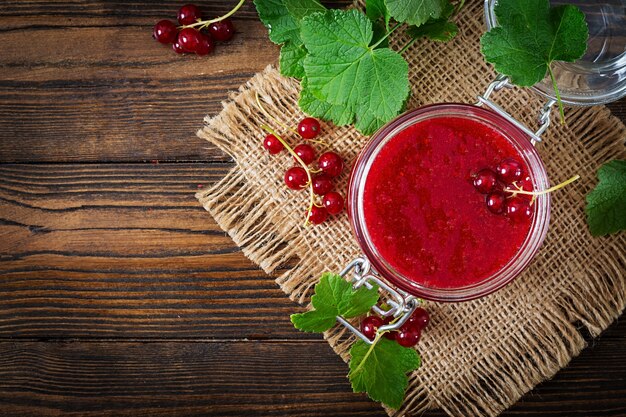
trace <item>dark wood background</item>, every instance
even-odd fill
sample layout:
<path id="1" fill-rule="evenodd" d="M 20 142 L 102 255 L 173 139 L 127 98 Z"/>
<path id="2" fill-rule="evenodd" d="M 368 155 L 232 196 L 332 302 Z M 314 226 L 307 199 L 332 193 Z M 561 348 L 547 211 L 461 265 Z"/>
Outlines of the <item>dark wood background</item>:
<path id="1" fill-rule="evenodd" d="M 331 416 L 384 416 L 382 409 L 362 395 L 353 394 L 345 377 L 347 368 L 320 337 L 294 331 L 288 317 L 297 309 L 265 274 L 248 261 L 193 198 L 194 191 L 219 179 L 233 164 L 229 157 L 194 136 L 205 115 L 218 113 L 228 93 L 277 58 L 277 48 L 270 44 L 250 2 L 236 15 L 237 37 L 210 57 L 179 56 L 151 40 L 151 27 L 158 19 L 173 18 L 182 1 L 102 1 L 3 1 L 0 5 L 0 416 L 98 415 Z M 541 385 L 503 415 L 510 416 L 626 416 L 626 324 L 617 322 L 554 379 Z M 227 11 L 235 1 L 198 1 L 209 14 L 220 15 Z M 626 104 L 623 100 L 610 108 L 625 120 Z M 440 411 L 427 416 L 444 416 Z"/>

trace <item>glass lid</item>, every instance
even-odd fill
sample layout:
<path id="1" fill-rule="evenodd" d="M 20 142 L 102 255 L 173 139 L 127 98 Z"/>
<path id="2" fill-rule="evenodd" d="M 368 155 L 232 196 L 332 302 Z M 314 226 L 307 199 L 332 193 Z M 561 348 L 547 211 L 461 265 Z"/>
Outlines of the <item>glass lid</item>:
<path id="1" fill-rule="evenodd" d="M 592 105 L 608 103 L 617 100 L 626 95 L 626 0 L 603 0 L 593 1 L 571 0 L 550 0 L 551 5 L 556 6 L 564 4 L 572 4 L 578 6 L 585 14 L 589 30 L 588 48 L 584 56 L 574 63 L 556 62 L 552 65 L 563 102 L 572 105 Z M 485 16 L 488 29 L 498 25 L 494 11 L 497 0 L 485 0 Z M 532 88 L 548 98 L 555 98 L 554 90 L 548 76 Z"/>

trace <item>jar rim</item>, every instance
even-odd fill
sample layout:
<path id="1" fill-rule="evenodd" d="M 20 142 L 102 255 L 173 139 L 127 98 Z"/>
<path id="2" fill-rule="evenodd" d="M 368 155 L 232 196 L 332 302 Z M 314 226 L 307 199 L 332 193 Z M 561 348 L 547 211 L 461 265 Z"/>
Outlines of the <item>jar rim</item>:
<path id="1" fill-rule="evenodd" d="M 503 287 L 519 275 L 530 262 L 537 252 L 546 235 L 548 227 L 550 199 L 548 194 L 538 196 L 533 205 L 535 209 L 530 229 L 523 244 L 514 257 L 497 272 L 479 282 L 466 287 L 452 288 L 442 288 L 428 287 L 415 281 L 396 270 L 381 256 L 373 243 L 366 225 L 363 206 L 363 193 L 370 167 L 380 151 L 395 135 L 409 126 L 428 119 L 444 117 L 468 118 L 486 124 L 507 139 L 516 149 L 526 164 L 535 189 L 545 189 L 549 188 L 546 170 L 534 146 L 522 131 L 503 117 L 488 109 L 468 104 L 444 103 L 424 106 L 408 112 L 391 121 L 372 136 L 357 158 L 352 171 L 348 191 L 348 212 L 353 232 L 363 252 L 375 270 L 386 280 L 412 295 L 434 301 L 455 302 L 472 300 L 489 294 Z"/>

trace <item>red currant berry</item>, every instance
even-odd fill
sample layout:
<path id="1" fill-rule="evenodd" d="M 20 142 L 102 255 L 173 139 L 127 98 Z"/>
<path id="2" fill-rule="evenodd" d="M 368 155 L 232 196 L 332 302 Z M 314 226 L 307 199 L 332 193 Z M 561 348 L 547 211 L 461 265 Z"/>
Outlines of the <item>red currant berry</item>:
<path id="1" fill-rule="evenodd" d="M 331 178 L 327 174 L 322 173 L 313 177 L 312 182 L 312 187 L 314 193 L 321 196 L 326 194 L 330 192 L 333 186 Z"/>
<path id="2" fill-rule="evenodd" d="M 497 179 L 496 175 L 492 170 L 488 169 L 481 169 L 474 177 L 473 184 L 477 191 L 481 193 L 486 194 L 493 190 L 497 183 Z"/>
<path id="3" fill-rule="evenodd" d="M 187 25 L 195 23 L 201 19 L 202 15 L 200 10 L 197 5 L 191 4 L 186 4 L 179 9 L 177 18 L 181 25 Z"/>
<path id="4" fill-rule="evenodd" d="M 380 327 L 384 324 L 383 319 L 377 316 L 373 315 L 372 316 L 368 316 L 364 318 L 361 322 L 361 331 L 368 339 L 373 340 L 376 336 L 377 331 L 379 327 Z"/>
<path id="5" fill-rule="evenodd" d="M 294 149 L 294 151 L 302 161 L 304 164 L 308 165 L 314 161 L 316 154 L 315 149 L 311 146 L 307 144 L 298 144 Z"/>
<path id="6" fill-rule="evenodd" d="M 184 54 L 185 52 L 178 41 L 177 39 L 172 45 L 172 47 L 175 53 L 180 54 Z"/>
<path id="7" fill-rule="evenodd" d="M 280 153 L 284 148 L 284 146 L 281 141 L 272 134 L 268 134 L 264 139 L 263 143 L 263 147 L 272 155 Z"/>
<path id="8" fill-rule="evenodd" d="M 161 20 L 154 26 L 153 33 L 153 38 L 159 42 L 164 44 L 168 44 L 172 43 L 176 40 L 178 32 L 176 25 L 172 22 L 168 20 Z"/>
<path id="9" fill-rule="evenodd" d="M 316 206 L 313 206 L 309 214 L 308 221 L 313 224 L 318 225 L 324 222 L 328 217 L 328 213 L 325 208 Z"/>
<path id="10" fill-rule="evenodd" d="M 191 53 L 195 52 L 201 40 L 200 33 L 196 30 L 192 28 L 185 28 L 179 32 L 177 41 L 180 45 L 184 52 Z"/>
<path id="11" fill-rule="evenodd" d="M 235 32 L 235 27 L 230 19 L 226 19 L 221 21 L 212 23 L 208 28 L 209 32 L 214 39 L 218 41 L 224 42 L 230 40 L 233 36 Z"/>
<path id="12" fill-rule="evenodd" d="M 301 137 L 305 139 L 310 139 L 314 138 L 319 134 L 320 130 L 320 125 L 318 121 L 313 118 L 308 117 L 299 122 L 297 130 Z"/>
<path id="13" fill-rule="evenodd" d="M 344 202 L 343 198 L 339 193 L 335 192 L 329 192 L 324 195 L 323 200 L 323 204 L 330 215 L 336 215 L 342 212 L 344 206 Z"/>
<path id="14" fill-rule="evenodd" d="M 343 162 L 340 156 L 333 152 L 327 152 L 322 154 L 318 160 L 319 168 L 331 177 L 337 177 L 341 172 L 343 168 Z"/>
<path id="15" fill-rule="evenodd" d="M 487 195 L 486 200 L 486 204 L 489 211 L 495 214 L 501 214 L 505 211 L 505 206 L 506 198 L 503 192 L 496 191 Z"/>
<path id="16" fill-rule="evenodd" d="M 285 184 L 291 189 L 296 190 L 300 190 L 306 186 L 308 179 L 306 171 L 301 167 L 292 167 L 285 172 L 284 179 Z"/>
<path id="17" fill-rule="evenodd" d="M 516 160 L 511 158 L 503 159 L 496 167 L 496 172 L 502 181 L 507 184 L 511 184 L 512 182 L 520 180 L 524 175 L 524 171 L 521 163 Z"/>
<path id="18" fill-rule="evenodd" d="M 413 326 L 417 327 L 421 330 L 425 328 L 429 323 L 430 319 L 429 314 L 425 309 L 421 308 L 416 308 L 416 309 L 404 325 L 408 327 Z"/>
<path id="19" fill-rule="evenodd" d="M 516 222 L 520 222 L 531 218 L 533 214 L 532 208 L 527 200 L 516 197 L 515 198 L 509 199 L 506 203 L 506 213 L 509 218 Z"/>
<path id="20" fill-rule="evenodd" d="M 533 185 L 532 178 L 531 180 L 530 176 L 526 175 L 523 179 L 517 182 L 517 185 L 522 188 L 521 189 L 525 191 L 532 192 L 534 188 Z"/>
<path id="21" fill-rule="evenodd" d="M 416 345 L 419 341 L 421 335 L 421 331 L 418 327 L 414 326 L 408 326 L 404 325 L 406 326 L 401 327 L 396 336 L 396 340 L 401 346 L 406 347 L 412 347 Z"/>
<path id="22" fill-rule="evenodd" d="M 202 56 L 207 55 L 213 52 L 215 46 L 214 42 L 209 35 L 203 34 L 205 33 L 200 33 L 200 40 L 197 46 L 195 51 L 197 55 Z"/>

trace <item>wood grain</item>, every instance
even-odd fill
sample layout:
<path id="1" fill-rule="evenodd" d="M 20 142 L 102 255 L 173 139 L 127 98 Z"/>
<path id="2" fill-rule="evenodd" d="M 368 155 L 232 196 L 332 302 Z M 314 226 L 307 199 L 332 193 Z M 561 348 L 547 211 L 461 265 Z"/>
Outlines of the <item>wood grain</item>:
<path id="1" fill-rule="evenodd" d="M 180 164 L 95 165 L 0 165 L 0 274 L 2 278 L 0 297 L 0 338 L 34 337 L 199 338 L 230 339 L 305 338 L 310 336 L 294 331 L 288 318 L 297 308 L 277 287 L 273 280 L 245 258 L 233 242 L 213 221 L 193 197 L 194 191 L 223 176 L 230 165 Z"/>
<path id="2" fill-rule="evenodd" d="M 277 58 L 278 48 L 270 43 L 250 1 L 236 14 L 237 37 L 209 57 L 179 56 L 150 39 L 152 25 L 162 18 L 173 18 L 181 2 L 129 0 L 112 2 L 71 0 L 42 2 L 26 0 L 0 2 L 0 267 L 0 416 L 27 416 L 384 416 L 381 408 L 360 394 L 353 394 L 345 377 L 347 369 L 320 336 L 301 333 L 292 328 L 288 316 L 298 309 L 263 272 L 247 260 L 193 198 L 194 191 L 221 178 L 233 165 L 229 157 L 194 136 L 206 114 L 216 114 L 229 93 Z M 542 384 L 502 415 L 572 417 L 626 416 L 626 324 L 622 321 L 613 326 L 552 380 Z M 210 15 L 224 14 L 235 2 L 231 0 L 196 2 Z M 626 120 L 626 100 L 608 106 L 619 118 Z M 351 2 L 345 0 L 325 3 L 339 8 Z M 441 417 L 446 414 L 436 410 L 426 416 Z"/>

